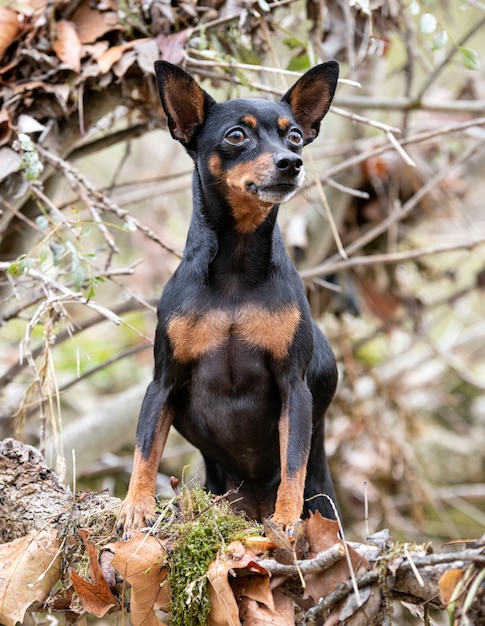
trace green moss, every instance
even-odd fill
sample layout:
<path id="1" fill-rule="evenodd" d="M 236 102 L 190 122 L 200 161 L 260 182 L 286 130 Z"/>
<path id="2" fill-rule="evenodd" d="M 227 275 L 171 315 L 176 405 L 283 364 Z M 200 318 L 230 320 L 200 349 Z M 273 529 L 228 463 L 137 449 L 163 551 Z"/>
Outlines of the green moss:
<path id="1" fill-rule="evenodd" d="M 206 574 L 208 567 L 218 554 L 230 542 L 249 534 L 258 534 L 260 529 L 241 515 L 235 514 L 226 501 L 215 497 L 199 488 L 191 490 L 184 488 L 180 499 L 183 521 L 173 525 L 170 532 L 172 548 L 167 556 L 167 562 L 171 592 L 170 626 L 205 626 L 210 607 Z"/>

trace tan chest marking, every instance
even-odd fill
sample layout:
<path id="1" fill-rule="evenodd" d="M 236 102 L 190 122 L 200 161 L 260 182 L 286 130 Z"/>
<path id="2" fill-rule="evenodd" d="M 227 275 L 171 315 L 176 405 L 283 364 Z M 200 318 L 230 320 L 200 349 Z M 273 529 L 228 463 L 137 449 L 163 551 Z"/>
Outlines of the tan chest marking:
<path id="1" fill-rule="evenodd" d="M 266 350 L 275 358 L 280 359 L 284 358 L 287 354 L 300 320 L 300 312 L 297 307 L 292 305 L 274 312 L 269 311 L 262 307 L 249 305 L 239 309 L 235 312 L 220 310 L 213 310 L 203 315 L 174 316 L 168 324 L 167 330 L 175 358 L 181 362 L 185 363 L 195 360 L 208 351 L 222 346 L 232 335 L 249 345 Z"/>

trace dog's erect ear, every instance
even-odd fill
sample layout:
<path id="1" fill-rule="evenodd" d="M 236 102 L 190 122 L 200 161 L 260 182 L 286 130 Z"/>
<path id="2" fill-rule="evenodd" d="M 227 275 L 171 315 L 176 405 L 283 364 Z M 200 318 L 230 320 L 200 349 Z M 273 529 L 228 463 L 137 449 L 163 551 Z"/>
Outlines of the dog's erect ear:
<path id="1" fill-rule="evenodd" d="M 335 61 L 328 61 L 309 70 L 292 86 L 281 100 L 289 104 L 296 120 L 303 130 L 305 145 L 314 140 L 318 135 L 321 121 L 329 109 L 336 89 L 339 71 L 339 64 Z"/>
<path id="2" fill-rule="evenodd" d="M 163 108 L 167 117 L 169 129 L 173 138 L 179 141 L 187 148 L 193 138 L 204 122 L 207 110 L 215 102 L 195 81 L 191 76 L 177 66 L 165 61 L 155 61 L 154 65 L 157 83 Z"/>

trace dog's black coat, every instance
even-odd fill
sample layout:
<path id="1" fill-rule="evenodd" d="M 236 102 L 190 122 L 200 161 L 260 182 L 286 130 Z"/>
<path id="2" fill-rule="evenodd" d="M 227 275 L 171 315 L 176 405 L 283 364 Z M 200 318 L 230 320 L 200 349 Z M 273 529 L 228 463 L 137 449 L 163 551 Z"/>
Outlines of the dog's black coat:
<path id="1" fill-rule="evenodd" d="M 318 135 L 321 120 L 330 106 L 337 82 L 338 64 L 333 61 L 317 66 L 305 74 L 277 104 L 259 99 L 238 99 L 218 104 L 179 67 L 161 61 L 155 63 L 160 94 L 172 136 L 182 143 L 194 161 L 193 214 L 182 261 L 163 291 L 158 310 L 154 377 L 147 390 L 138 424 L 133 476 L 119 521 L 126 534 L 152 521 L 157 467 L 171 424 L 201 451 L 206 465 L 207 489 L 219 495 L 239 486 L 237 506 L 259 521 L 274 513 L 273 521 L 289 534 L 303 511 L 318 510 L 327 518 L 335 515 L 325 495 L 335 498 L 324 451 L 324 414 L 334 394 L 337 378 L 334 356 L 324 336 L 312 320 L 302 283 L 286 251 L 276 220 L 279 203 L 296 194 L 304 180 L 301 149 Z"/>

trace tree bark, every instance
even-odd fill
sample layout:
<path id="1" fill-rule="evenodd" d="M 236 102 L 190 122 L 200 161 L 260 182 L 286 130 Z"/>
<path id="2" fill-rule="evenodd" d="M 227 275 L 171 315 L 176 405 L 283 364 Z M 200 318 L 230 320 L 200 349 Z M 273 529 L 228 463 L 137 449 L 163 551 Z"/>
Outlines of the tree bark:
<path id="1" fill-rule="evenodd" d="M 79 529 L 89 528 L 94 517 L 103 520 L 107 540 L 114 534 L 117 516 L 121 501 L 104 494 L 74 494 L 62 484 L 41 455 L 35 448 L 12 439 L 6 439 L 0 443 L 0 542 L 6 543 L 22 537 L 34 530 L 55 529 L 61 535 L 75 535 Z M 374 565 L 354 582 L 341 585 L 334 592 L 307 609 L 302 624 L 321 623 L 322 615 L 349 598 L 355 591 L 355 585 L 363 590 L 371 588 L 379 591 L 371 623 L 378 624 L 385 623 L 382 598 L 404 601 L 422 607 L 445 608 L 440 592 L 440 582 L 445 574 L 451 570 L 465 571 L 474 568 L 474 580 L 478 581 L 473 609 L 474 623 L 479 624 L 485 613 L 483 570 L 485 565 L 485 542 L 479 541 L 471 548 L 448 554 L 427 554 L 412 548 L 396 551 L 382 549 L 368 545 L 352 544 L 352 548 Z M 279 576 L 293 577 L 297 581 L 301 570 L 318 569 L 320 563 L 325 561 L 323 553 L 309 561 L 300 561 L 293 566 L 283 565 L 272 557 L 259 560 L 259 567 L 263 568 L 275 578 Z M 323 572 L 329 565 L 322 565 Z M 65 560 L 70 558 L 67 550 Z"/>
<path id="2" fill-rule="evenodd" d="M 9 438 L 0 442 L 0 543 L 6 543 L 26 535 L 31 531 L 43 529 L 47 527 L 59 529 L 72 529 L 69 534 L 73 534 L 80 528 L 89 527 L 89 519 L 96 513 L 107 517 L 108 512 L 116 514 L 121 504 L 120 500 L 104 494 L 74 494 L 59 481 L 55 473 L 50 469 L 42 455 L 33 447 Z M 114 529 L 114 514 L 111 525 Z"/>

